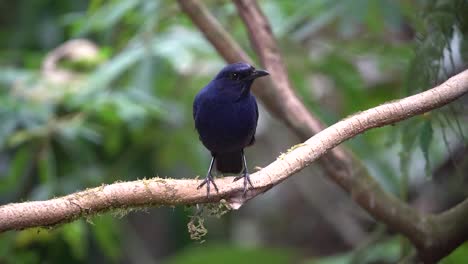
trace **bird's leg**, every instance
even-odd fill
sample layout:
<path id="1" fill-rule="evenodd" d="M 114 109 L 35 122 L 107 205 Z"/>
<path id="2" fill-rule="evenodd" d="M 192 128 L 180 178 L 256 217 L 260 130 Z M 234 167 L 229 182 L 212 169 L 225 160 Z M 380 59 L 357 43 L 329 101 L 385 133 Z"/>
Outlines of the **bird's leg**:
<path id="1" fill-rule="evenodd" d="M 219 192 L 216 184 L 214 181 L 214 179 L 212 173 L 212 168 L 215 160 L 215 156 L 213 155 L 211 160 L 209 168 L 207 174 L 206 178 L 204 180 L 197 188 L 198 189 L 202 188 L 206 183 L 207 187 L 207 196 L 209 196 L 210 190 L 210 183 L 212 183 L 217 193 L 218 192 Z"/>
<path id="2" fill-rule="evenodd" d="M 251 182 L 250 177 L 247 166 L 246 158 L 245 157 L 243 149 L 241 152 L 243 161 L 243 166 L 242 175 L 234 178 L 234 181 L 236 181 L 242 178 L 244 178 L 244 190 L 243 194 L 244 198 L 248 189 L 247 184 L 249 184 L 253 189 L 254 187 Z"/>

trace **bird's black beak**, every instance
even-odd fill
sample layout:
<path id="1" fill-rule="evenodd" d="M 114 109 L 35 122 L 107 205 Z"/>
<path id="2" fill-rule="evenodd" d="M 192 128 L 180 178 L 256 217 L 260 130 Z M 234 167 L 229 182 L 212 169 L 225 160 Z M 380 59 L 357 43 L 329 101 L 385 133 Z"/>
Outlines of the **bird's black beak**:
<path id="1" fill-rule="evenodd" d="M 264 70 L 254 70 L 248 77 L 243 80 L 245 80 L 252 81 L 260 77 L 264 76 L 269 75 L 269 72 Z M 241 91 L 241 93 L 237 101 L 244 97 L 250 90 L 250 84 L 245 84 Z"/>
<path id="2" fill-rule="evenodd" d="M 264 70 L 254 70 L 248 78 L 249 80 L 253 80 L 260 77 L 264 76 L 269 75 L 269 72 Z"/>

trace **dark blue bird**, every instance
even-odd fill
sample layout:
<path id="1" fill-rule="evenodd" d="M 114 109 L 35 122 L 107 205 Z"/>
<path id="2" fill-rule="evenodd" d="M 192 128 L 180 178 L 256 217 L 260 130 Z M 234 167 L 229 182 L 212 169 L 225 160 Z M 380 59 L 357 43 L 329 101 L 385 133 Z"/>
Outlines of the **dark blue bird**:
<path id="1" fill-rule="evenodd" d="M 213 165 L 216 164 L 217 171 L 223 173 L 233 173 L 237 174 L 242 172 L 242 174 L 234 179 L 234 181 L 244 178 L 244 194 L 247 192 L 247 182 L 253 187 L 249 177 L 246 161 L 244 154 L 244 148 L 253 144 L 255 140 L 255 135 L 258 118 L 258 109 L 255 97 L 251 94 L 250 89 L 254 79 L 270 74 L 266 71 L 262 70 L 257 70 L 252 66 L 246 63 L 234 63 L 226 66 L 217 74 L 213 80 L 196 95 L 193 105 L 193 115 L 196 129 L 203 144 L 211 153 L 212 157 L 206 178 L 198 187 L 198 190 L 206 184 L 207 186 L 207 195 L 209 195 L 211 182 L 217 192 L 218 190 L 213 178 L 212 171 Z"/>

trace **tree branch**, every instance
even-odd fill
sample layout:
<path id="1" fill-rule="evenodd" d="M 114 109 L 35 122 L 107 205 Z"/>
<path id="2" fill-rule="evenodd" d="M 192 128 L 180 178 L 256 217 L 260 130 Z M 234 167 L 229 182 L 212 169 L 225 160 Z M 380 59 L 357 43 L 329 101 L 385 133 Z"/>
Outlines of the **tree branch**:
<path id="1" fill-rule="evenodd" d="M 329 127 L 303 143 L 293 147 L 265 168 L 251 175 L 254 189 L 249 190 L 246 197 L 242 197 L 243 187 L 241 182 L 232 182 L 233 177 L 216 179 L 220 192 L 207 197 L 204 190 L 196 190 L 200 180 L 188 179 L 165 179 L 157 178 L 105 185 L 50 200 L 8 204 L 0 207 L 0 232 L 42 226 L 50 226 L 72 221 L 80 217 L 90 216 L 108 210 L 157 205 L 188 205 L 200 203 L 218 202 L 223 198 L 234 209 L 238 208 L 246 201 L 266 191 L 307 166 L 342 142 L 370 129 L 398 122 L 442 106 L 455 100 L 468 92 L 468 69 L 450 79 L 441 85 L 425 92 L 367 110 L 347 118 Z M 409 237 L 428 260 L 438 259 L 461 243 L 466 236 L 468 226 L 459 221 L 468 217 L 468 200 L 438 216 L 427 215 L 421 216 L 408 206 L 391 208 L 396 220 L 404 222 L 413 221 L 400 231 Z M 376 187 L 373 182 L 361 189 L 355 189 L 353 195 L 359 197 Z M 374 207 L 377 197 L 372 197 L 366 202 L 370 208 Z M 390 205 L 394 203 L 393 196 L 386 196 Z M 383 191 L 374 195 L 383 195 Z"/>
<path id="2" fill-rule="evenodd" d="M 394 229 L 407 235 L 420 233 L 414 224 L 419 214 L 403 202 L 388 194 L 381 188 L 361 162 L 353 157 L 343 146 L 334 149 L 318 161 L 325 170 L 328 176 L 346 190 L 358 204 L 376 218 L 387 224 Z M 266 18 L 260 9 L 256 1 L 246 0 L 234 0 L 240 16 L 246 24 L 252 44 L 259 55 L 262 62 L 271 73 L 271 77 L 277 85 L 275 92 L 278 99 L 289 103 L 278 103 L 274 107 L 281 107 L 285 115 L 281 117 L 298 135 L 307 138 L 319 132 L 323 126 L 318 119 L 309 112 L 295 94 L 270 26 Z M 405 212 L 405 216 L 396 216 L 394 210 Z M 299 120 L 298 115 L 303 119 Z"/>
<path id="3" fill-rule="evenodd" d="M 266 105 L 267 109 L 288 125 L 300 138 L 305 139 L 321 130 L 323 124 L 307 110 L 294 93 L 283 62 L 268 22 L 255 1 L 239 0 L 234 0 L 239 13 L 247 27 L 251 41 L 263 64 L 271 73 L 274 84 L 265 78 L 257 81 L 253 91 L 262 101 Z M 427 232 L 426 225 L 428 219 L 407 205 L 390 194 L 386 194 L 370 175 L 364 165 L 350 154 L 343 148 L 339 147 L 334 149 L 320 159 L 319 163 L 325 170 L 328 176 L 348 192 L 354 200 L 376 218 L 384 222 L 393 229 L 406 235 L 415 245 L 419 250 L 421 255 L 434 249 L 427 249 L 425 243 Z M 252 62 L 243 51 L 237 53 L 239 46 L 222 27 L 202 3 L 197 0 L 179 0 L 179 5 L 205 35 L 208 40 L 215 46 L 218 51 L 228 62 L 241 61 Z M 431 261 L 436 258 L 422 256 L 425 261 Z M 340 134 L 346 131 L 336 131 Z M 229 37 L 223 40 L 223 36 Z M 398 104 L 393 107 L 400 107 Z"/>
<path id="4" fill-rule="evenodd" d="M 467 240 L 468 236 L 468 226 L 466 223 L 466 219 L 468 219 L 468 199 L 465 199 L 463 202 L 440 214 L 432 217 L 432 225 L 430 226 L 428 231 L 430 235 L 426 237 L 429 239 L 425 241 L 425 249 L 422 253 L 424 259 L 430 259 L 439 260 L 447 255 L 461 244 Z"/>
<path id="5" fill-rule="evenodd" d="M 273 94 L 277 103 L 273 106 L 280 113 L 279 118 L 283 121 L 299 136 L 304 140 L 324 129 L 325 125 L 317 118 L 311 114 L 297 97 L 292 86 L 285 66 L 268 21 L 261 11 L 256 1 L 246 0 L 234 0 L 237 9 L 247 28 L 251 42 L 262 63 L 271 74 L 271 78 L 275 85 L 265 90 Z"/>

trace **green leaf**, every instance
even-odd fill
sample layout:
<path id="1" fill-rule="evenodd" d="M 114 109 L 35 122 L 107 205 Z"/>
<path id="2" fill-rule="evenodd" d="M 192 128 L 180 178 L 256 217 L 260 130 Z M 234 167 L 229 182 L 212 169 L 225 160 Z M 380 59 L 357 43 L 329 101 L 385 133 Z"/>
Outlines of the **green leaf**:
<path id="1" fill-rule="evenodd" d="M 38 163 L 39 177 L 41 183 L 43 184 L 55 181 L 56 177 L 56 163 L 54 154 L 52 149 L 48 146 L 43 149 L 42 150 L 40 154 Z"/>
<path id="2" fill-rule="evenodd" d="M 15 246 L 21 248 L 30 246 L 36 242 L 41 242 L 46 243 L 54 240 L 57 236 L 58 232 L 51 231 L 41 228 L 32 228 L 21 231 L 15 237 Z"/>
<path id="3" fill-rule="evenodd" d="M 163 263 L 168 264 L 195 264 L 218 263 L 230 264 L 249 263 L 253 261 L 258 264 L 278 264 L 295 263 L 293 253 L 285 249 L 261 248 L 246 248 L 226 245 L 208 244 L 203 244 L 203 245 L 187 249 Z"/>
<path id="4" fill-rule="evenodd" d="M 120 240 L 118 231 L 120 230 L 117 225 L 116 220 L 109 215 L 103 215 L 93 218 L 93 222 L 92 229 L 94 236 L 97 241 L 98 245 L 107 257 L 113 260 L 117 260 L 121 253 L 120 248 Z"/>
<path id="5" fill-rule="evenodd" d="M 468 243 L 464 243 L 455 250 L 449 255 L 440 261 L 440 264 L 454 264 L 465 263 L 468 258 Z"/>
<path id="6" fill-rule="evenodd" d="M 412 153 L 413 147 L 419 135 L 419 131 L 418 126 L 421 124 L 417 122 L 419 119 L 414 120 L 408 120 L 402 123 L 403 125 L 401 131 L 401 141 L 402 149 L 399 154 L 400 162 L 400 171 L 401 175 L 400 190 L 400 198 L 406 201 L 407 195 L 407 191 L 409 180 L 409 166 L 411 163 Z"/>
<path id="7" fill-rule="evenodd" d="M 81 260 L 85 258 L 87 253 L 88 243 L 86 233 L 87 229 L 86 225 L 83 220 L 78 220 L 63 226 L 62 229 L 62 234 L 63 238 L 69 246 L 74 257 Z"/>
<path id="8" fill-rule="evenodd" d="M 383 17 L 382 10 L 381 1 L 377 1 L 373 0 L 375 1 L 368 1 L 367 4 L 368 8 L 366 16 L 366 23 L 370 30 L 374 33 L 382 32 L 384 28 L 384 23 L 385 21 L 381 18 Z"/>
<path id="9" fill-rule="evenodd" d="M 367 107 L 368 103 L 366 99 L 366 93 L 364 93 L 364 82 L 360 74 L 349 58 L 341 54 L 331 54 L 323 59 L 322 63 L 318 66 L 319 70 L 328 75 L 332 78 L 336 85 L 338 90 L 343 93 L 345 101 L 346 113 L 353 113 Z"/>
<path id="10" fill-rule="evenodd" d="M 97 5 L 93 5 L 92 14 L 91 16 L 84 16 L 81 20 L 77 21 L 79 25 L 75 34 L 79 36 L 86 34 L 93 31 L 98 31 L 108 29 L 112 27 L 127 13 L 132 9 L 136 7 L 140 1 L 136 0 L 121 0 L 119 1 L 110 1 L 106 4 L 98 8 L 93 8 Z"/>
<path id="11" fill-rule="evenodd" d="M 27 70 L 29 69 L 6 67 L 0 67 L 0 85 L 10 86 L 16 82 L 29 80 L 34 78 L 33 77 L 35 76 L 33 71 Z"/>
<path id="12" fill-rule="evenodd" d="M 324 257 L 307 261 L 303 263 L 310 264 L 342 264 L 357 263 L 361 264 L 382 263 L 396 263 L 401 255 L 400 239 L 396 236 L 392 237 L 392 238 L 370 245 L 366 248 L 365 252 L 361 252 L 358 259 L 353 253 L 358 253 L 355 251 L 350 253 L 340 254 L 332 256 Z"/>
<path id="13" fill-rule="evenodd" d="M 422 150 L 425 160 L 425 169 L 426 175 L 431 175 L 430 166 L 429 150 L 431 142 L 432 142 L 433 135 L 433 131 L 432 124 L 430 120 L 426 120 L 422 125 L 420 131 L 420 142 L 419 140 L 421 150 Z"/>
<path id="14" fill-rule="evenodd" d="M 134 64 L 140 60 L 145 56 L 145 52 L 144 48 L 140 45 L 129 46 L 129 47 L 117 55 L 113 58 L 102 65 L 89 77 L 89 80 L 85 88 L 87 90 L 94 91 L 106 88 L 110 83 L 114 81 L 119 77 L 126 71 L 131 68 Z"/>
<path id="15" fill-rule="evenodd" d="M 13 160 L 11 161 L 7 176 L 0 178 L 0 193 L 8 192 L 9 191 L 14 190 L 16 185 L 20 182 L 20 178 L 24 175 L 30 165 L 30 162 L 32 158 L 32 153 L 31 148 L 27 147 L 23 147 L 18 150 L 15 154 Z"/>
<path id="16" fill-rule="evenodd" d="M 15 245 L 11 242 L 14 238 L 17 235 L 12 232 L 7 232 L 0 236 L 0 260 L 4 259 L 5 258 L 9 255 L 11 255 L 11 251 L 13 251 Z"/>

